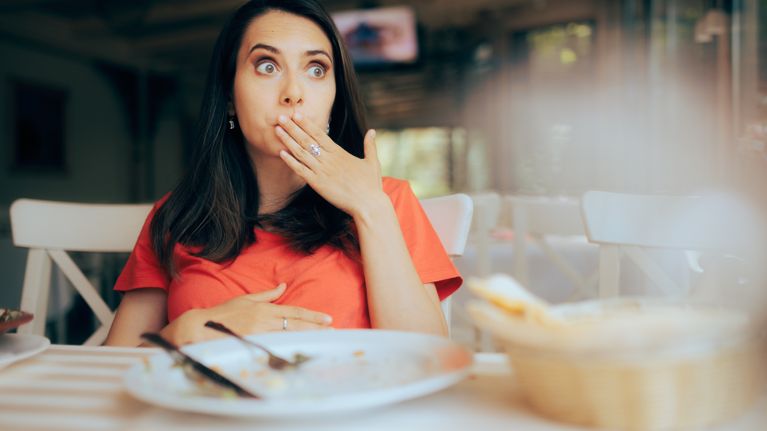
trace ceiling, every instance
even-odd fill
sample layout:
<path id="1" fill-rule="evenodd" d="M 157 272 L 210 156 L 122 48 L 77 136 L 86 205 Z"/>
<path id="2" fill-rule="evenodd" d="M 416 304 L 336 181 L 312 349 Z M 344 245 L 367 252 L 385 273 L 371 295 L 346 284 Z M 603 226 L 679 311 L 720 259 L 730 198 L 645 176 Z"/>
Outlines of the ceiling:
<path id="1" fill-rule="evenodd" d="M 0 0 L 0 37 L 20 46 L 71 59 L 78 59 L 168 76 L 181 86 L 188 112 L 195 113 L 202 94 L 208 61 L 216 38 L 226 19 L 245 1 L 241 0 Z M 499 23 L 522 19 L 529 26 L 529 16 L 538 17 L 543 10 L 567 11 L 569 5 L 590 3 L 594 0 L 432 0 L 325 0 L 321 3 L 331 12 L 369 7 L 383 7 L 407 4 L 414 8 L 418 21 L 426 36 L 422 60 L 418 67 L 385 71 L 385 79 L 377 72 L 360 73 L 361 89 L 371 117 L 377 125 L 417 126 L 422 123 L 435 124 L 452 124 L 457 114 L 455 98 L 461 96 L 455 89 L 460 88 L 462 69 L 479 40 L 502 27 Z M 424 113 L 435 113 L 429 119 Z"/>
<path id="2" fill-rule="evenodd" d="M 73 55 L 97 58 L 120 64 L 132 65 L 155 70 L 203 72 L 216 37 L 227 17 L 245 1 L 236 0 L 0 0 L 0 37 L 9 37 L 20 43 L 32 44 Z M 516 5 L 545 2 L 545 0 L 416 0 L 409 3 L 415 10 L 420 23 L 428 30 L 469 25 L 489 12 L 507 9 Z M 390 0 L 367 1 L 327 0 L 322 2 L 331 12 L 368 6 L 400 5 L 406 2 Z"/>

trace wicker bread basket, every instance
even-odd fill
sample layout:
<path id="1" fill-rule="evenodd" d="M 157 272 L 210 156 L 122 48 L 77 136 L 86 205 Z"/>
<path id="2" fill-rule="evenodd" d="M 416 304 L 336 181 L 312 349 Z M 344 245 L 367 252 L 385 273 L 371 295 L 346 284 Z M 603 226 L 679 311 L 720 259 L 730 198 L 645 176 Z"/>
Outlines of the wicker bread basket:
<path id="1" fill-rule="evenodd" d="M 470 303 L 469 312 L 479 326 L 490 331 L 506 349 L 522 391 L 533 408 L 552 419 L 575 424 L 625 430 L 658 430 L 697 429 L 722 422 L 739 414 L 752 404 L 765 389 L 765 350 L 761 339 L 754 334 L 745 315 L 736 311 L 715 309 L 694 304 L 621 298 L 607 301 L 591 301 L 554 307 L 553 312 L 566 321 L 587 322 L 574 328 L 553 328 L 523 319 L 487 302 Z"/>

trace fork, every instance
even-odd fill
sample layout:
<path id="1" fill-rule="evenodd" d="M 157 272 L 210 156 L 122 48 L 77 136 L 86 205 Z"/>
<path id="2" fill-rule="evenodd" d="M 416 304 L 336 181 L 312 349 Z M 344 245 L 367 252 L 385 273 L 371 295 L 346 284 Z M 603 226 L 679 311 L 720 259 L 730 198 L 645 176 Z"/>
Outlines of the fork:
<path id="1" fill-rule="evenodd" d="M 174 344 L 157 333 L 145 333 L 140 336 L 147 341 L 162 348 L 173 358 L 176 363 L 181 365 L 184 373 L 194 381 L 201 382 L 200 378 L 204 381 L 211 382 L 219 388 L 229 389 L 234 391 L 239 396 L 246 398 L 260 399 L 260 396 L 244 388 L 212 369 L 191 357 L 182 351 Z"/>
<path id="2" fill-rule="evenodd" d="M 275 354 L 269 349 L 236 333 L 222 324 L 214 321 L 207 321 L 204 326 L 237 338 L 241 342 L 249 347 L 254 347 L 266 353 L 268 357 L 268 366 L 273 369 L 278 370 L 283 370 L 289 368 L 296 368 L 303 363 L 311 359 L 311 357 L 298 353 L 295 354 L 293 360 L 291 361 Z"/>

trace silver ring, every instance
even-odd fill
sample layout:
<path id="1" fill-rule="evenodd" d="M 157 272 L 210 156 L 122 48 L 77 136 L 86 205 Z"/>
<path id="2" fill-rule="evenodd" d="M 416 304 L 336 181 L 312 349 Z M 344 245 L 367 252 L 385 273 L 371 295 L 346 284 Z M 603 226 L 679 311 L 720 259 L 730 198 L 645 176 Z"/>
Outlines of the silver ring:
<path id="1" fill-rule="evenodd" d="M 288 326 L 288 319 L 285 317 L 283 317 L 282 324 L 282 330 L 285 331 L 287 330 Z"/>
<path id="2" fill-rule="evenodd" d="M 321 148 L 318 144 L 312 143 L 309 148 L 309 152 L 315 157 L 319 157 L 321 154 Z"/>

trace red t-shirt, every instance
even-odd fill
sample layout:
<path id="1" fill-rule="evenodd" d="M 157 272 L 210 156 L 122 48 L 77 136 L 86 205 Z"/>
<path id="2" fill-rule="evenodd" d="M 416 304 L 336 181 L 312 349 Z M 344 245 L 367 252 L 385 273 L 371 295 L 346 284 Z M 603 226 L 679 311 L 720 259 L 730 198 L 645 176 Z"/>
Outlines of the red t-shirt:
<path id="1" fill-rule="evenodd" d="M 275 288 L 281 281 L 287 284 L 286 292 L 274 303 L 301 307 L 330 314 L 335 328 L 370 328 L 363 265 L 349 257 L 342 251 L 327 245 L 308 255 L 292 250 L 285 239 L 277 234 L 256 229 L 256 242 L 244 248 L 233 262 L 221 264 L 190 254 L 189 248 L 179 245 L 174 249 L 174 260 L 178 274 L 172 280 L 160 264 L 151 246 L 150 223 L 156 209 L 163 203 L 164 198 L 157 203 L 145 222 L 133 251 L 114 288 L 118 291 L 128 291 L 140 288 L 162 288 L 168 293 L 168 318 L 170 322 L 190 309 L 212 307 L 240 295 L 259 292 Z M 406 181 L 384 177 L 383 188 L 392 201 L 409 251 L 415 267 L 423 283 L 435 283 L 440 299 L 444 299 L 460 287 L 462 279 L 443 247 L 414 193 Z"/>

